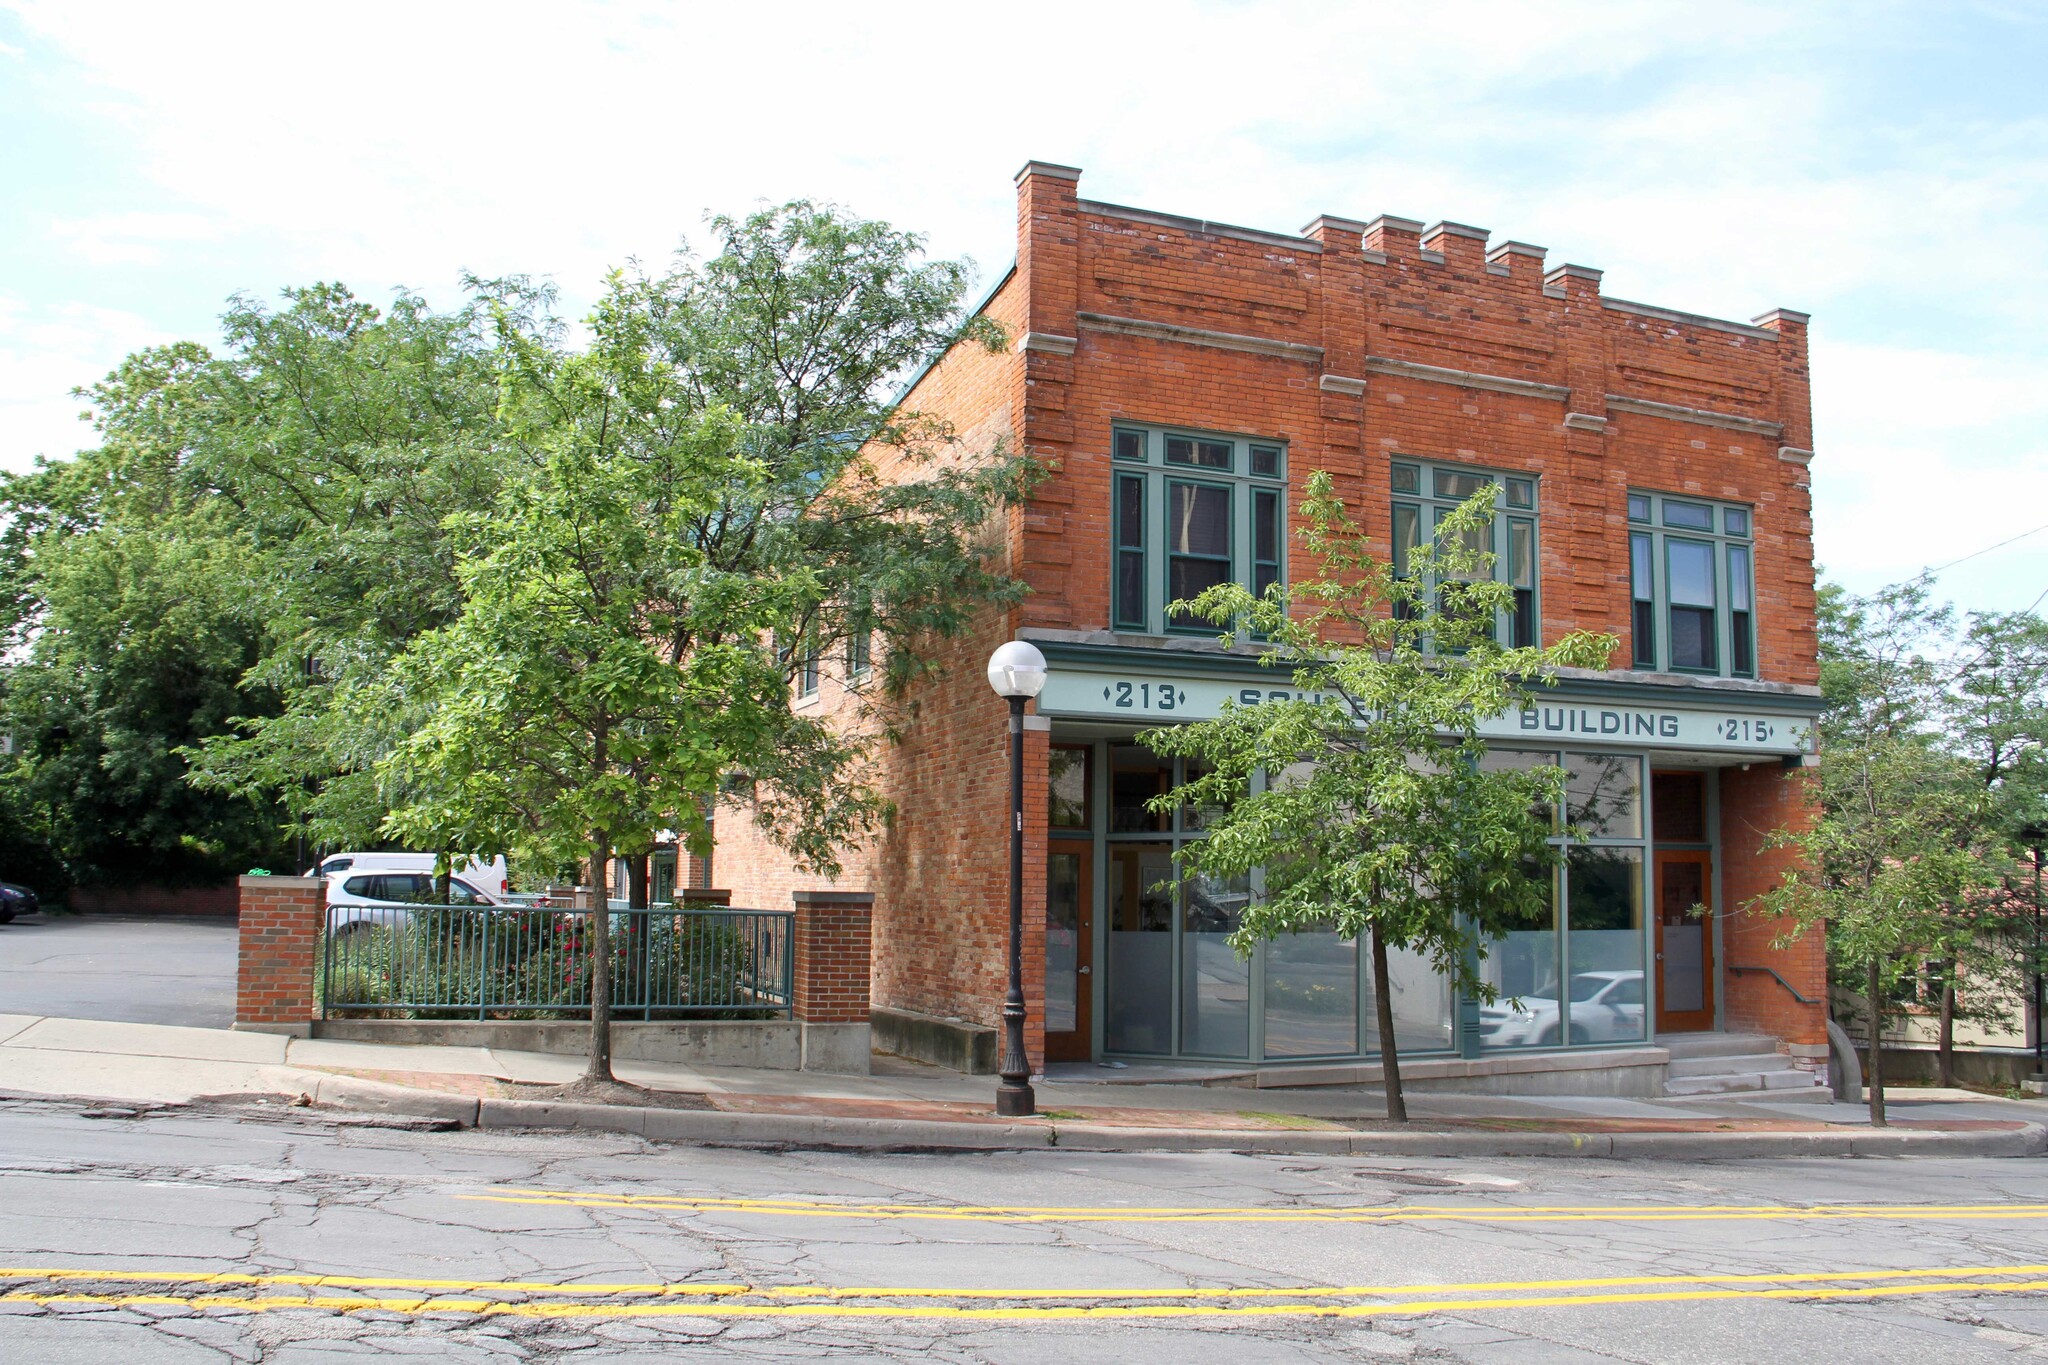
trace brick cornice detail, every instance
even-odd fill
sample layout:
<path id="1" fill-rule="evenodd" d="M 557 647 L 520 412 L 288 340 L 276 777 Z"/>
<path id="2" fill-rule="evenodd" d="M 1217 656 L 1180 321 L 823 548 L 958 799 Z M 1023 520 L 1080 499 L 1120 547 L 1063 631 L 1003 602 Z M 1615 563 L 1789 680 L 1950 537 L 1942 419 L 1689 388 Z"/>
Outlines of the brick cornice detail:
<path id="1" fill-rule="evenodd" d="M 1026 332 L 1017 341 L 1016 350 L 1020 352 L 1041 352 L 1056 355 L 1070 356 L 1075 352 L 1078 342 L 1078 338 L 1043 332 Z"/>
<path id="2" fill-rule="evenodd" d="M 1809 465 L 1814 455 L 1813 450 L 1786 446 L 1781 446 L 1777 453 L 1779 460 L 1801 466 Z"/>
<path id="3" fill-rule="evenodd" d="M 1365 366 L 1368 373 L 1386 375 L 1562 402 L 1570 398 L 1571 390 L 1564 386 L 1436 366 L 1386 357 L 1366 357 Z"/>
<path id="4" fill-rule="evenodd" d="M 1567 429 L 1603 433 L 1607 430 L 1609 423 L 1605 416 L 1579 412 L 1568 412 L 1563 424 Z"/>
<path id="5" fill-rule="evenodd" d="M 1783 424 L 1744 416 L 1611 394 L 1605 396 L 1608 407 L 1613 410 L 1669 420 L 1741 431 L 1774 437 L 1783 435 Z"/>
<path id="6" fill-rule="evenodd" d="M 1152 321 L 1082 312 L 1076 315 L 1079 326 L 1088 330 L 1150 338 L 1270 356 L 1320 365 L 1324 355 L 1323 348 L 1279 340 Z"/>
<path id="7" fill-rule="evenodd" d="M 1319 388 L 1324 391 L 1354 396 L 1362 395 L 1367 390 L 1367 381 L 1360 378 L 1353 378 L 1330 374 L 1325 374 L 1319 377 Z"/>

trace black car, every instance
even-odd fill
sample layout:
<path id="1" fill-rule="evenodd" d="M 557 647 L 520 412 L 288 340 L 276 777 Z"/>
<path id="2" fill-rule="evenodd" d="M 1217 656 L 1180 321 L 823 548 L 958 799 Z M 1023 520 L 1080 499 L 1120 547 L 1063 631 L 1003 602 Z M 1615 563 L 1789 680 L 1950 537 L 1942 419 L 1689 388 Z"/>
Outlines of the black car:
<path id="1" fill-rule="evenodd" d="M 36 913 L 39 909 L 39 901 L 34 891 L 18 884 L 0 882 L 0 924 L 10 922 L 19 914 Z"/>

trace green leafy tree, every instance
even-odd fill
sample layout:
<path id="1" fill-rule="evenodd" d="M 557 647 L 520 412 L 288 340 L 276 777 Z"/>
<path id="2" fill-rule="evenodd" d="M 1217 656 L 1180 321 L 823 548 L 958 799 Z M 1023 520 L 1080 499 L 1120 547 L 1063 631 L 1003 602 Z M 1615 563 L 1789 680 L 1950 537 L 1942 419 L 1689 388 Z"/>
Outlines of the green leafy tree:
<path id="1" fill-rule="evenodd" d="M 1490 1001 L 1498 994 L 1476 969 L 1490 942 L 1514 927 L 1550 914 L 1555 831 L 1549 814 L 1562 797 L 1563 775 L 1555 766 L 1507 772 L 1484 765 L 1480 725 L 1525 703 L 1527 688 L 1566 668 L 1605 668 L 1615 637 L 1576 631 L 1542 648 L 1504 648 L 1495 643 L 1495 621 L 1512 606 L 1512 587 L 1493 578 L 1493 556 L 1482 548 L 1496 490 L 1483 490 L 1444 519 L 1433 547 L 1419 547 L 1401 570 L 1375 553 L 1334 494 L 1331 475 L 1317 471 L 1307 484 L 1300 543 L 1314 574 L 1260 596 L 1239 584 L 1222 584 L 1173 609 L 1267 643 L 1261 662 L 1289 674 L 1299 698 L 1226 708 L 1214 720 L 1147 732 L 1145 741 L 1158 752 L 1201 759 L 1210 770 L 1159 800 L 1214 809 L 1206 838 L 1187 846 L 1181 879 L 1243 884 L 1263 877 L 1231 940 L 1241 954 L 1277 934 L 1314 929 L 1369 941 L 1388 1118 L 1406 1121 L 1387 956 L 1398 948 L 1422 954 L 1460 990 Z"/>
<path id="2" fill-rule="evenodd" d="M 1982 843 L 1985 797 L 1968 764 L 1944 746 L 1936 722 L 1944 703 L 1944 667 L 1937 651 L 1952 624 L 1949 609 L 1933 604 L 1923 578 L 1858 598 L 1831 587 L 1820 596 L 1822 680 L 1827 704 L 1821 719 L 1817 812 L 1808 826 L 1774 831 L 1765 845 L 1793 849 L 1799 855 L 1777 886 L 1747 904 L 1791 923 L 1791 935 L 1824 928 L 1832 967 L 1862 995 L 1869 1059 L 1869 1105 L 1873 1124 L 1885 1124 L 1883 1030 L 1887 1006 L 1927 960 L 1950 960 L 1972 929 L 1957 909 L 1979 903 L 1996 883 L 1996 870 Z"/>
<path id="3" fill-rule="evenodd" d="M 840 851 L 870 835 L 890 809 L 866 778 L 871 747 L 891 730 L 900 689 L 930 667 L 930 645 L 1020 589 L 989 566 L 983 530 L 1029 486 L 1032 466 L 997 449 L 967 452 L 947 430 L 891 407 L 885 386 L 940 346 L 998 340 L 959 316 L 965 273 L 953 263 L 920 263 L 917 238 L 804 203 L 713 224 L 723 250 L 701 266 L 685 260 L 667 275 L 616 274 L 590 322 L 590 345 L 576 353 L 506 317 L 500 410 L 510 439 L 532 465 L 484 515 L 460 519 L 456 537 L 478 548 L 457 562 L 460 617 L 418 637 L 362 703 L 379 714 L 421 713 L 417 729 L 372 771 L 394 806 L 384 832 L 426 847 L 517 851 L 548 864 L 586 856 L 601 907 L 612 853 L 643 854 L 665 828 L 704 848 L 707 812 L 723 789 L 743 781 L 755 796 L 762 826 L 801 866 L 835 872 Z M 883 676 L 849 726 L 791 712 L 789 682 L 801 656 L 778 639 L 825 651 L 858 640 L 878 644 Z M 591 1082 L 609 1080 L 609 916 L 593 914 Z"/>

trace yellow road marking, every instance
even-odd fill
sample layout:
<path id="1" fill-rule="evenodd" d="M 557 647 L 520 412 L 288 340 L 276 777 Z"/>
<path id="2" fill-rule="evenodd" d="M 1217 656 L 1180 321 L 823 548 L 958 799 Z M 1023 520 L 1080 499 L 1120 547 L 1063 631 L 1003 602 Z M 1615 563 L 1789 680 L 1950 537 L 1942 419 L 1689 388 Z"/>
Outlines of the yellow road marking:
<path id="1" fill-rule="evenodd" d="M 1199 1304 L 978 1308 L 931 1305 L 671 1303 L 595 1304 L 564 1302 L 516 1302 L 453 1298 L 390 1299 L 139 1295 L 0 1295 L 0 1301 L 116 1307 L 179 1306 L 249 1312 L 316 1309 L 345 1312 L 375 1310 L 409 1313 L 453 1312 L 479 1316 L 561 1319 L 685 1317 L 738 1318 L 782 1317 L 992 1320 L 996 1321 L 1131 1318 L 1363 1317 L 1528 1308 L 1741 1300 L 1881 1298 L 1933 1293 L 2015 1293 L 2048 1291 L 2048 1279 L 2017 1282 L 1958 1281 L 1932 1284 L 1761 1289 L 1699 1289 L 1626 1294 L 1541 1295 L 1400 1301 L 1376 1304 L 1265 1304 L 1235 1308 Z"/>
<path id="2" fill-rule="evenodd" d="M 1667 1286 L 1806 1284 L 2048 1274 L 2048 1264 L 1882 1269 L 1827 1272 L 1770 1272 L 1344 1286 L 1145 1288 L 940 1288 L 669 1283 L 561 1283 L 541 1281 L 484 1281 L 390 1277 L 39 1267 L 0 1267 L 0 1279 L 278 1287 L 458 1290 L 472 1294 L 541 1294 L 572 1298 L 599 1297 L 865 1299 L 930 1299 L 951 1298 L 1028 1300 L 1384 1297 L 1420 1293 L 1495 1293 Z M 71 1296 L 12 1293 L 0 1298 L 49 1302 L 94 1302 L 124 1298 L 139 1302 L 244 1302 L 231 1296 Z M 425 1295 L 403 1298 L 333 1298 L 318 1301 L 368 1307 L 428 1303 L 469 1306 L 498 1300 L 439 1298 Z M 308 1304 L 312 1298 L 276 1298 L 277 1304 Z"/>
<path id="3" fill-rule="evenodd" d="M 1076 1206 L 1072 1207 L 831 1204 L 807 1201 L 701 1199 L 684 1196 L 514 1190 L 506 1193 L 457 1195 L 462 1200 L 548 1206 L 646 1209 L 655 1211 L 752 1214 L 795 1217 L 1027 1223 L 1044 1222 L 1231 1222 L 1262 1223 L 1482 1222 L 1489 1223 L 1593 1221 L 1632 1222 L 1815 1219 L 1925 1219 L 2002 1220 L 2048 1218 L 2048 1204 L 1909 1205 L 1493 1206 L 1406 1205 L 1281 1208 Z"/>

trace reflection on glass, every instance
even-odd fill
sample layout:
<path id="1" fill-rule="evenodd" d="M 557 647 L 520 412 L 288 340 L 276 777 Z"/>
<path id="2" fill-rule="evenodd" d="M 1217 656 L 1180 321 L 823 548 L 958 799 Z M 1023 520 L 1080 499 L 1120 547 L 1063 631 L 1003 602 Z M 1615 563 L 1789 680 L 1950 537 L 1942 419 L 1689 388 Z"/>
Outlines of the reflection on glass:
<path id="1" fill-rule="evenodd" d="M 1237 929 L 1249 896 L 1246 884 L 1197 877 L 1183 891 L 1182 994 L 1182 1053 L 1236 1058 L 1249 1056 L 1249 963 L 1231 948 L 1227 937 Z"/>
<path id="2" fill-rule="evenodd" d="M 1569 1036 L 1573 1044 L 1639 1040 L 1644 1036 L 1643 984 L 1644 938 L 1642 854 L 1638 848 L 1578 847 L 1568 853 L 1566 873 L 1572 1005 L 1569 1014 Z"/>
<path id="3" fill-rule="evenodd" d="M 1566 822 L 1575 828 L 1577 837 L 1586 839 L 1639 838 L 1642 833 L 1641 767 L 1639 758 L 1631 755 L 1568 753 L 1563 757 L 1566 774 Z"/>
<path id="4" fill-rule="evenodd" d="M 1161 1054 L 1171 1053 L 1173 907 L 1171 893 L 1159 884 L 1171 881 L 1173 868 L 1169 844 L 1112 843 L 1109 847 L 1107 1005 L 1103 1044 L 1111 1052 Z"/>
<path id="5" fill-rule="evenodd" d="M 1452 997 L 1448 978 L 1439 972 L 1425 955 L 1402 949 L 1389 949 L 1388 956 L 1390 995 L 1397 1049 L 1403 1053 L 1447 1050 L 1452 1045 Z M 1372 993 L 1372 981 L 1368 970 L 1362 1007 L 1367 1025 L 1367 1050 L 1377 1050 L 1379 1043 L 1377 1005 Z"/>
<path id="6" fill-rule="evenodd" d="M 1112 831 L 1121 833 L 1163 831 L 1167 829 L 1167 817 L 1149 810 L 1146 804 L 1151 798 L 1166 791 L 1170 785 L 1172 760 L 1156 755 L 1142 745 L 1124 744 L 1111 747 Z"/>
<path id="7" fill-rule="evenodd" d="M 1073 1032 L 1077 1025 L 1077 1006 L 1080 981 L 1078 970 L 1080 911 L 1080 857 L 1076 854 L 1055 852 L 1049 856 L 1045 941 L 1044 1028 L 1049 1033 Z"/>
<path id="8" fill-rule="evenodd" d="M 1327 929 L 1311 929 L 1278 936 L 1264 944 L 1264 1056 L 1276 1058 L 1348 1054 L 1358 1048 L 1359 956 L 1357 940 L 1340 937 Z"/>
<path id="9" fill-rule="evenodd" d="M 1715 618 L 1717 601 L 1713 547 L 1705 543 L 1672 539 L 1667 542 L 1671 662 L 1674 668 L 1716 670 L 1718 657 Z"/>
<path id="10" fill-rule="evenodd" d="M 1051 749 L 1049 757 L 1049 817 L 1054 828 L 1087 829 L 1091 827 L 1089 770 L 1091 750 L 1086 747 L 1057 746 Z"/>
<path id="11" fill-rule="evenodd" d="M 1674 1014 L 1707 1010 L 1706 957 L 1707 920 L 1692 910 L 1707 903 L 1706 868 L 1701 862 L 1685 858 L 1667 858 L 1659 867 L 1660 954 L 1660 1009 Z"/>
<path id="12" fill-rule="evenodd" d="M 1495 986 L 1499 999 L 1481 1007 L 1481 1042 L 1484 1047 L 1556 1046 L 1563 1042 L 1559 982 L 1561 978 L 1560 941 L 1554 879 L 1550 872 L 1531 869 L 1531 880 L 1552 885 L 1535 915 L 1511 926 L 1501 939 L 1487 946 L 1487 957 L 1480 963 L 1481 978 Z"/>

